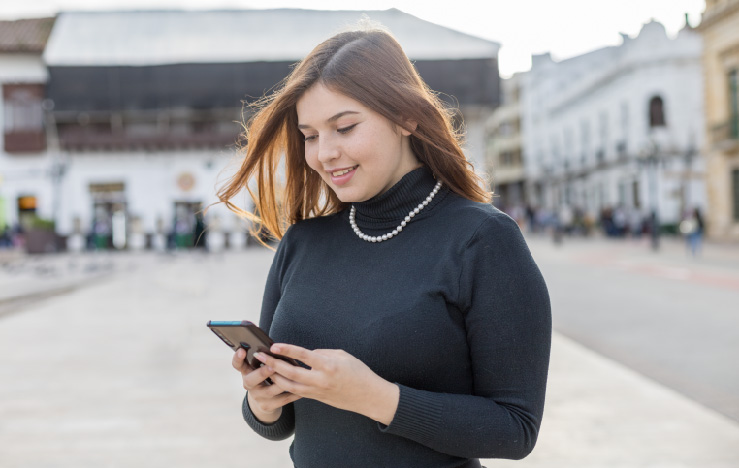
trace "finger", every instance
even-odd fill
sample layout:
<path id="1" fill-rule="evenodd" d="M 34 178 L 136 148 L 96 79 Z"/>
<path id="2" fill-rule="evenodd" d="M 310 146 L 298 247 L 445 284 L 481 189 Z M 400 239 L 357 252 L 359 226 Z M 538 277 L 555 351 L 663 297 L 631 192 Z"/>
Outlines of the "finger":
<path id="1" fill-rule="evenodd" d="M 266 396 L 270 398 L 275 398 L 280 396 L 290 394 L 288 392 L 277 384 L 273 382 L 273 385 L 264 385 L 258 387 L 261 393 Z"/>
<path id="2" fill-rule="evenodd" d="M 311 371 L 303 368 L 295 366 L 280 359 L 275 358 L 264 353 L 255 353 L 255 357 L 269 367 L 273 369 L 275 373 L 277 373 L 291 380 L 306 383 L 311 382 L 311 379 L 315 373 L 311 373 Z"/>
<path id="3" fill-rule="evenodd" d="M 281 406 L 284 406 L 288 404 L 303 398 L 302 396 L 295 394 L 287 392 L 285 392 L 279 397 L 278 401 Z"/>
<path id="4" fill-rule="evenodd" d="M 265 383 L 266 379 L 272 377 L 275 371 L 267 366 L 262 366 L 256 370 L 250 372 L 243 375 L 242 379 L 243 385 L 246 390 L 251 390 Z"/>
<path id="5" fill-rule="evenodd" d="M 274 374 L 271 378 L 275 385 L 279 386 L 281 388 L 285 391 L 295 395 L 306 396 L 305 392 L 308 388 L 306 385 L 293 381 L 279 374 Z"/>
<path id="6" fill-rule="evenodd" d="M 314 352 L 300 346 L 278 343 L 271 346 L 270 350 L 272 353 L 287 357 L 301 361 L 310 367 L 314 367 L 314 364 L 318 364 L 322 357 Z"/>
<path id="7" fill-rule="evenodd" d="M 254 370 L 248 364 L 245 360 L 246 356 L 246 351 L 242 348 L 241 348 L 235 352 L 232 359 L 232 366 L 237 370 L 243 373 L 244 372 L 250 370 Z"/>
<path id="8" fill-rule="evenodd" d="M 275 397 L 267 398 L 263 398 L 265 395 L 257 394 L 256 390 L 250 392 L 254 401 L 258 404 L 261 409 L 265 411 L 271 412 L 286 405 L 302 398 L 301 396 L 285 392 Z"/>

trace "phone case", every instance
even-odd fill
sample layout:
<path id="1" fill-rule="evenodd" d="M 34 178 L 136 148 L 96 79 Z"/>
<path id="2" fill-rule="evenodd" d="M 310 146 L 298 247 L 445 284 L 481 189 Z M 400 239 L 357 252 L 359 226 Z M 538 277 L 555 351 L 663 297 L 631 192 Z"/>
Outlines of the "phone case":
<path id="1" fill-rule="evenodd" d="M 245 360 L 254 370 L 264 364 L 254 357 L 254 353 L 261 352 L 285 361 L 293 365 L 302 366 L 298 362 L 290 358 L 274 354 L 269 350 L 273 341 L 264 331 L 250 321 L 221 322 L 215 321 L 209 321 L 207 325 L 220 339 L 235 351 L 240 348 L 244 348 L 247 354 Z"/>

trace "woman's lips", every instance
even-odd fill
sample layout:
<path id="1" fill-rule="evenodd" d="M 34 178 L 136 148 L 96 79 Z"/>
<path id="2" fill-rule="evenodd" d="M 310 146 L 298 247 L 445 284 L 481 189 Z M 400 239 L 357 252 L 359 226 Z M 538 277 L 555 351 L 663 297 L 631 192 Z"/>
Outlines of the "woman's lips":
<path id="1" fill-rule="evenodd" d="M 348 172 L 340 171 L 333 171 L 333 173 L 330 173 L 332 182 L 336 185 L 339 186 L 346 184 L 353 176 L 359 166 L 353 166 L 355 167 L 349 168 Z M 343 174 L 336 176 L 332 174 L 336 172 L 344 172 Z"/>

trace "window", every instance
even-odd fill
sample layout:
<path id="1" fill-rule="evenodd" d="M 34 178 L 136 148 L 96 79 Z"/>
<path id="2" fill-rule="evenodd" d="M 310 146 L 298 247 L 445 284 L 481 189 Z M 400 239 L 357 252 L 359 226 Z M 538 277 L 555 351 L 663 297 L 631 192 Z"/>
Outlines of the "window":
<path id="1" fill-rule="evenodd" d="M 616 145 L 616 152 L 620 160 L 626 160 L 628 156 L 628 151 L 627 142 L 625 141 L 619 141 Z"/>
<path id="2" fill-rule="evenodd" d="M 650 99 L 649 105 L 649 120 L 650 128 L 667 126 L 666 125 L 664 114 L 663 103 L 661 96 L 655 96 Z"/>
<path id="3" fill-rule="evenodd" d="M 624 141 L 628 141 L 629 125 L 629 110 L 628 103 L 624 101 L 621 103 L 620 116 L 622 139 Z"/>
<path id="4" fill-rule="evenodd" d="M 732 172 L 732 183 L 733 205 L 733 220 L 739 222 L 739 169 L 734 169 Z"/>
<path id="5" fill-rule="evenodd" d="M 574 132 L 572 128 L 569 127 L 564 130 L 564 139 L 563 156 L 565 164 L 564 165 L 565 170 L 569 169 L 569 161 L 575 158 L 572 156 L 574 149 Z"/>
<path id="6" fill-rule="evenodd" d="M 633 205 L 636 209 L 641 207 L 641 201 L 639 195 L 640 194 L 639 187 L 639 182 L 635 180 L 635 181 L 632 182 L 632 191 Z"/>
<path id="7" fill-rule="evenodd" d="M 730 106 L 730 137 L 734 139 L 739 139 L 739 70 L 735 69 L 729 73 L 729 84 Z"/>
<path id="8" fill-rule="evenodd" d="M 601 111 L 599 118 L 599 148 L 600 148 L 596 157 L 599 163 L 603 162 L 605 158 L 605 151 L 608 146 L 609 128 L 608 115 L 607 111 Z"/>
<path id="9" fill-rule="evenodd" d="M 583 119 L 580 124 L 581 130 L 581 166 L 586 166 L 590 150 L 590 124 L 588 120 Z"/>
<path id="10" fill-rule="evenodd" d="M 45 134 L 43 124 L 42 102 L 44 94 L 44 86 L 40 84 L 4 84 L 3 88 L 4 108 L 4 133 L 5 149 L 8 153 L 25 152 L 35 152 L 42 151 L 46 148 Z"/>

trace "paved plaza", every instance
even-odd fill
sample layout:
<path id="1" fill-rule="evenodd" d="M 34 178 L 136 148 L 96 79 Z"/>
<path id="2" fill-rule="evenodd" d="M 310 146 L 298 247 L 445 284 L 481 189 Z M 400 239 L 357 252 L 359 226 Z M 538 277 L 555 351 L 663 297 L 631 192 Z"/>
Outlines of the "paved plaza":
<path id="1" fill-rule="evenodd" d="M 0 271 L 0 443 L 1 468 L 80 467 L 198 467 L 231 466 L 278 468 L 291 466 L 288 454 L 289 441 L 274 443 L 255 436 L 241 419 L 240 406 L 243 393 L 239 376 L 230 366 L 231 352 L 204 327 L 208 320 L 257 320 L 263 285 L 273 252 L 253 247 L 245 252 L 210 255 L 195 252 L 174 254 L 130 253 L 55 257 L 46 261 L 56 266 L 57 276 L 46 274 L 46 289 L 67 287 L 45 295 L 40 291 L 34 270 L 16 264 L 16 271 Z M 739 466 L 739 426 L 738 422 L 555 331 L 545 416 L 535 451 L 523 461 L 486 460 L 487 467 L 596 468 L 734 468 Z M 546 276 L 554 275 L 563 254 L 545 239 L 532 239 L 532 250 Z M 703 263 L 727 270 L 725 277 L 732 278 L 733 250 L 724 251 L 706 248 Z M 689 267 L 679 246 L 672 245 L 661 254 L 670 268 Z M 555 317 L 560 295 L 552 293 Z M 569 242 L 562 247 L 574 251 L 579 245 Z M 32 296 L 28 301 L 19 300 L 24 290 Z M 632 245 L 635 256 L 643 246 Z"/>

